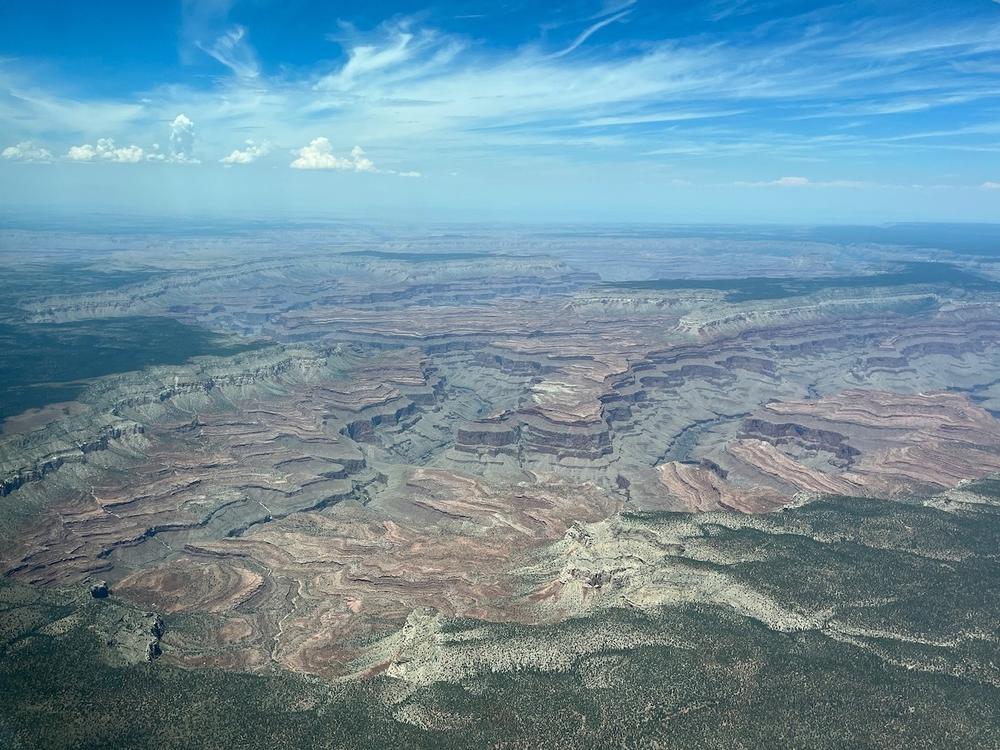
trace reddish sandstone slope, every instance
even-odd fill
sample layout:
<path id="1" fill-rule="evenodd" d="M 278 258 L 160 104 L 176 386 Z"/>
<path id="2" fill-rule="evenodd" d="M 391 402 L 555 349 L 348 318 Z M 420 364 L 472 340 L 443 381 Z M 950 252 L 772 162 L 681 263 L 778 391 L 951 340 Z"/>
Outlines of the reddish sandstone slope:
<path id="1" fill-rule="evenodd" d="M 737 433 L 722 446 L 707 451 L 701 465 L 668 462 L 658 467 L 660 480 L 667 491 L 694 511 L 727 507 L 749 512 L 769 510 L 796 493 L 863 495 L 899 495 L 931 492 L 949 488 L 963 480 L 978 478 L 1000 470 L 1000 422 L 961 394 L 945 392 L 907 395 L 879 391 L 849 390 L 821 399 L 767 403 L 741 422 Z"/>

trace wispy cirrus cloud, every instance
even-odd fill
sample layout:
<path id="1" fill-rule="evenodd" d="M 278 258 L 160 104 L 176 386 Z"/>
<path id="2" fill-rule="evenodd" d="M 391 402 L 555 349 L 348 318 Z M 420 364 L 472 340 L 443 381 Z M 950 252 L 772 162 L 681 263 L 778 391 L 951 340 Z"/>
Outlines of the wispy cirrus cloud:
<path id="1" fill-rule="evenodd" d="M 785 176 L 773 180 L 757 181 L 737 181 L 732 184 L 738 187 L 766 187 L 789 188 L 832 188 L 859 189 L 876 186 L 863 181 L 849 180 L 837 180 L 815 181 L 803 176 Z"/>
<path id="2" fill-rule="evenodd" d="M 578 36 L 565 48 L 553 54 L 552 57 L 557 58 L 567 55 L 573 52 L 581 46 L 592 36 L 603 28 L 612 24 L 623 20 L 631 13 L 634 2 L 629 2 L 624 9 L 611 12 L 610 15 L 600 18 L 580 32 Z"/>
<path id="3" fill-rule="evenodd" d="M 197 50 L 212 58 L 227 68 L 239 78 L 254 79 L 260 75 L 260 63 L 256 52 L 250 43 L 248 29 L 240 24 L 231 23 L 228 18 L 235 0 L 182 0 L 182 52 L 189 58 Z"/>
<path id="4" fill-rule="evenodd" d="M 242 26 L 236 25 L 224 30 L 210 42 L 197 42 L 198 47 L 207 54 L 228 68 L 239 77 L 252 79 L 257 77 L 260 73 L 260 67 L 255 51 L 249 42 L 247 29 Z"/>
<path id="5" fill-rule="evenodd" d="M 637 114 L 622 116 L 609 116 L 587 119 L 571 125 L 571 127 L 598 128 L 682 122 L 689 121 L 722 118 L 743 114 L 746 110 L 734 109 L 723 110 L 659 112 L 644 114 Z"/>
<path id="6" fill-rule="evenodd" d="M 231 21 L 232 3 L 222 0 L 186 3 L 183 36 L 186 53 L 213 57 L 227 74 L 206 82 L 168 82 L 136 96 L 101 102 L 75 100 L 22 82 L 18 92 L 34 91 L 33 101 L 0 94 L 0 113 L 16 124 L 8 142 L 71 129 L 88 118 L 85 108 L 94 106 L 92 136 L 145 144 L 162 137 L 163 122 L 172 130 L 165 158 L 194 162 L 193 121 L 198 122 L 198 154 L 214 164 L 251 164 L 265 155 L 250 147 L 233 149 L 233 142 L 269 140 L 275 151 L 309 149 L 317 133 L 334 127 L 341 144 L 361 143 L 383 172 L 410 172 L 429 164 L 445 173 L 467 163 L 498 165 L 540 158 L 575 163 L 669 160 L 730 172 L 728 181 L 754 182 L 737 158 L 782 160 L 790 175 L 796 162 L 858 160 L 915 150 L 944 152 L 967 148 L 989 153 L 988 133 L 973 131 L 995 121 L 986 106 L 1000 107 L 1000 86 L 981 71 L 1000 64 L 1000 18 L 970 20 L 944 10 L 923 16 L 854 17 L 832 8 L 760 18 L 775 2 L 705 5 L 707 25 L 688 34 L 648 34 L 642 19 L 649 6 L 629 1 L 559 23 L 559 41 L 543 37 L 513 46 L 498 46 L 419 18 L 394 18 L 364 31 L 346 23 L 329 32 L 330 56 L 269 77 L 249 41 L 253 29 Z M 332 147 L 301 158 L 310 163 L 334 163 L 351 158 Z M 738 37 L 715 35 L 713 23 L 750 23 Z M 962 127 L 940 128 L 940 112 L 962 112 Z M 190 131 L 173 119 L 180 110 L 192 123 Z M 614 24 L 616 45 L 602 43 Z M 938 138 L 918 134 L 951 130 Z M 620 40 L 625 31 L 635 32 L 634 40 Z M 849 133 L 837 121 L 850 118 Z"/>
<path id="7" fill-rule="evenodd" d="M 0 58 L 0 123 L 4 123 L 3 130 L 19 132 L 30 138 L 53 133 L 70 133 L 92 136 L 133 127 L 147 115 L 146 105 L 132 97 L 115 98 L 101 97 L 87 97 L 81 91 L 71 96 L 55 87 L 41 82 L 31 67 L 18 64 L 18 59 Z"/>

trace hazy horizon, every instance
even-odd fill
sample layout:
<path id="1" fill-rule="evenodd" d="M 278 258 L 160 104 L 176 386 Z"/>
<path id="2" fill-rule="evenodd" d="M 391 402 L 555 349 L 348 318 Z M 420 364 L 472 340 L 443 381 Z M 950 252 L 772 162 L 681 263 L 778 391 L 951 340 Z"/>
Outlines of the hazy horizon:
<path id="1" fill-rule="evenodd" d="M 350 4 L 189 1 L 149 7 L 111 1 L 92 8 L 44 1 L 8 7 L 0 36 L 0 188 L 7 210 L 67 216 L 105 210 L 169 218 L 186 214 L 348 217 L 376 220 L 556 222 L 581 221 L 863 224 L 908 221 L 988 221 L 1000 214 L 1000 148 L 996 116 L 1000 92 L 1000 3 L 983 0 L 946 4 L 889 1 L 834 6 L 815 2 L 575 2 L 553 7 L 528 3 L 442 3 L 419 10 L 402 3 Z"/>
<path id="2" fill-rule="evenodd" d="M 1000 0 L 565 0 L 439 0 L 434 4 L 308 0 L 10 0 L 0 5 L 0 622 L 0 747 L 116 750 L 543 749 L 1000 748 L 1000 5 Z"/>

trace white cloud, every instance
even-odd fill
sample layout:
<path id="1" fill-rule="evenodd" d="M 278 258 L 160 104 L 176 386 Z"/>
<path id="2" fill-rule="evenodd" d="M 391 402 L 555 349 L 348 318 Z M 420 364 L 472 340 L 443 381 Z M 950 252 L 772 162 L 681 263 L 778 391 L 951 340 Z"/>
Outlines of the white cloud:
<path id="1" fill-rule="evenodd" d="M 731 109 L 730 110 L 708 111 L 701 112 L 693 111 L 666 112 L 625 116 L 626 117 L 610 116 L 594 118 L 577 123 L 573 126 L 582 128 L 654 124 L 663 123 L 682 122 L 692 120 L 722 118 L 742 114 L 745 110 Z"/>
<path id="2" fill-rule="evenodd" d="M 350 90 L 362 80 L 381 79 L 387 76 L 398 79 L 420 77 L 426 72 L 429 58 L 454 55 L 460 46 L 456 41 L 448 43 L 443 51 L 441 35 L 431 30 L 411 31 L 409 22 L 384 24 L 379 31 L 380 40 L 369 40 L 359 43 L 353 38 L 355 33 L 351 27 L 344 27 L 349 36 L 345 40 L 332 35 L 330 40 L 342 42 L 347 52 L 347 62 L 336 72 L 322 77 L 315 85 L 316 90 L 345 91 Z"/>
<path id="3" fill-rule="evenodd" d="M 359 146 L 355 146 L 351 151 L 349 156 L 343 157 L 334 154 L 332 146 L 326 137 L 316 137 L 308 145 L 298 150 L 298 157 L 289 165 L 294 169 L 326 169 L 364 171 L 372 172 L 377 171 L 374 164 L 365 154 L 364 150 Z"/>
<path id="4" fill-rule="evenodd" d="M 196 43 L 200 49 L 230 69 L 238 76 L 244 78 L 255 78 L 259 76 L 260 70 L 256 54 L 254 50 L 247 41 L 247 31 L 245 27 L 237 25 L 228 29 L 221 34 L 210 44 Z"/>
<path id="5" fill-rule="evenodd" d="M 381 173 L 394 175 L 407 178 L 418 178 L 423 176 L 421 172 L 413 170 L 409 170 L 401 171 L 393 169 L 377 169 L 376 171 Z"/>
<path id="6" fill-rule="evenodd" d="M 249 42 L 249 34 L 244 26 L 229 23 L 228 17 L 235 0 L 182 0 L 182 61 L 193 62 L 192 51 L 198 49 L 228 68 L 238 77 L 244 79 L 254 79 L 260 75 L 260 67 L 256 52 Z"/>
<path id="7" fill-rule="evenodd" d="M 134 145 L 120 147 L 116 146 L 114 140 L 109 138 L 102 138 L 97 140 L 95 145 L 85 144 L 70 147 L 66 155 L 67 158 L 73 161 L 92 161 L 101 160 L 122 163 L 136 163 L 145 160 L 145 152 L 141 147 Z"/>
<path id="8" fill-rule="evenodd" d="M 376 171 L 374 164 L 365 154 L 364 150 L 359 146 L 355 145 L 351 151 L 351 161 L 353 162 L 355 171 Z"/>
<path id="9" fill-rule="evenodd" d="M 990 181 L 982 183 L 981 188 L 987 190 L 1000 190 L 1000 182 Z M 999 3 L 1000 3 L 1000 0 L 994 0 Z"/>
<path id="10" fill-rule="evenodd" d="M 612 23 L 622 19 L 631 13 L 631 9 L 625 9 L 593 24 L 580 33 L 574 41 L 567 47 L 554 55 L 556 58 L 564 56 L 574 51 L 579 47 L 591 36 L 602 28 Z"/>
<path id="11" fill-rule="evenodd" d="M 95 144 L 83 144 L 70 147 L 65 158 L 74 161 L 108 161 L 122 163 L 136 163 L 144 161 L 152 161 L 197 164 L 201 162 L 192 155 L 195 131 L 193 121 L 184 114 L 178 114 L 171 123 L 169 136 L 170 144 L 169 154 L 162 151 L 158 143 L 154 143 L 148 152 L 138 145 L 117 146 L 112 138 L 99 138 Z"/>
<path id="12" fill-rule="evenodd" d="M 248 164 L 253 162 L 269 153 L 271 148 L 270 143 L 266 141 L 259 144 L 249 138 L 245 143 L 245 149 L 235 149 L 227 156 L 220 159 L 220 162 L 228 166 L 235 164 Z"/>
<path id="13" fill-rule="evenodd" d="M 742 187 L 779 187 L 802 188 L 833 188 L 856 189 L 875 187 L 872 183 L 862 181 L 850 180 L 813 181 L 806 177 L 798 176 L 786 176 L 774 180 L 750 182 L 746 181 L 738 181 L 732 184 Z"/>
<path id="14" fill-rule="evenodd" d="M 173 80 L 116 101 L 76 101 L 69 86 L 53 87 L 50 93 L 17 61 L 0 59 L 0 118 L 11 142 L 47 134 L 62 154 L 71 143 L 91 143 L 110 132 L 126 143 L 160 140 L 163 150 L 147 150 L 146 160 L 192 162 L 199 157 L 244 165 L 252 154 L 239 143 L 248 133 L 267 133 L 275 143 L 310 144 L 293 155 L 295 168 L 383 171 L 408 171 L 400 155 L 417 153 L 441 175 L 479 163 L 496 170 L 516 169 L 538 158 L 575 165 L 600 161 L 642 167 L 648 155 L 669 155 L 685 161 L 707 161 L 721 183 L 735 180 L 743 154 L 764 154 L 776 170 L 809 170 L 803 163 L 822 159 L 876 181 L 874 163 L 885 149 L 997 148 L 975 139 L 971 129 L 992 126 L 985 109 L 969 107 L 962 133 L 918 138 L 923 110 L 996 98 L 998 89 L 985 71 L 962 66 L 994 64 L 989 56 L 1000 52 L 1000 23 L 942 18 L 933 28 L 884 20 L 839 21 L 832 10 L 773 20 L 739 44 L 724 44 L 710 31 L 609 47 L 603 43 L 618 26 L 593 28 L 630 7 L 621 3 L 579 23 L 566 38 L 543 36 L 513 48 L 493 46 L 478 38 L 421 27 L 419 20 L 394 20 L 367 32 L 344 27 L 338 38 L 342 62 L 330 63 L 335 51 L 310 65 L 289 67 L 273 77 L 258 69 L 247 39 L 254 36 L 228 21 L 229 0 L 186 0 L 182 45 L 195 61 L 210 53 L 237 74 L 214 79 Z M 862 124 L 848 132 L 817 134 L 798 118 L 838 112 L 865 112 Z M 310 141 L 335 123 L 340 152 Z M 343 147 L 362 142 L 379 156 L 378 170 L 366 154 L 358 161 Z M 896 112 L 882 129 L 868 126 L 868 118 L 887 111 Z M 593 29 L 576 53 L 553 56 Z M 788 189 L 804 185 L 768 179 Z M 886 144 L 886 137 L 917 141 Z M 634 25 L 641 11 L 634 10 L 628 21 Z M 158 131 L 170 125 L 170 141 Z M 587 128 L 614 128 L 605 135 Z"/>
<path id="15" fill-rule="evenodd" d="M 18 140 L 29 140 L 41 133 L 65 133 L 87 138 L 133 125 L 144 116 L 144 106 L 139 103 L 92 98 L 84 100 L 76 99 L 48 88 L 34 67 L 20 64 L 17 59 L 0 55 L 0 121 L 6 128 L 17 127 Z"/>
<path id="16" fill-rule="evenodd" d="M 67 153 L 66 157 L 74 161 L 88 161 L 96 158 L 97 150 L 94 146 L 87 144 L 77 146 L 72 146 Z"/>
<path id="17" fill-rule="evenodd" d="M 735 185 L 743 187 L 804 187 L 814 185 L 808 178 L 800 176 L 786 176 L 770 181 L 758 181 L 754 182 L 740 181 L 734 182 Z"/>
<path id="18" fill-rule="evenodd" d="M 810 180 L 808 178 L 799 176 L 785 176 L 787 177 L 782 177 L 775 181 L 774 185 L 783 186 L 793 186 L 791 187 L 805 186 L 810 184 Z"/>
<path id="19" fill-rule="evenodd" d="M 37 145 L 32 141 L 22 141 L 13 146 L 6 147 L 0 154 L 4 159 L 16 161 L 33 162 L 40 162 L 44 163 L 52 160 L 52 156 L 51 152 L 44 148 Z"/>
<path id="20" fill-rule="evenodd" d="M 170 161 L 195 164 L 200 162 L 193 155 L 195 132 L 194 122 L 182 112 L 176 116 L 172 122 L 169 137 L 171 148 Z"/>

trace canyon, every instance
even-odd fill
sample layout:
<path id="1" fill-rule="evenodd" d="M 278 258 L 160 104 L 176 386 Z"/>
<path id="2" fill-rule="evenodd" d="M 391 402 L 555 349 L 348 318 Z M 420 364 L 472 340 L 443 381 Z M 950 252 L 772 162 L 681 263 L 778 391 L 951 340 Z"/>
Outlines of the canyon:
<path id="1" fill-rule="evenodd" d="M 479 683 L 486 673 L 574 674 L 601 686 L 636 653 L 699 640 L 679 624 L 700 616 L 762 628 L 762 638 L 816 638 L 882 665 L 976 684 L 988 706 L 1000 681 L 988 654 L 1000 641 L 985 604 L 939 605 L 933 625 L 917 626 L 910 557 L 950 586 L 959 566 L 984 590 L 995 587 L 997 498 L 990 484 L 1000 461 L 1000 264 L 943 249 L 811 241 L 537 234 L 485 230 L 467 235 L 328 238 L 305 232 L 226 242 L 132 237 L 88 252 L 85 237 L 18 236 L 45 247 L 40 263 L 59 268 L 68 243 L 87 274 L 116 273 L 124 281 L 62 293 L 29 283 L 4 312 L 12 324 L 42 328 L 111 320 L 124 327 L 162 318 L 214 335 L 218 351 L 87 378 L 69 402 L 54 402 L 10 417 L 0 438 L 0 571 L 10 596 L 52 598 L 54 635 L 80 626 L 113 644 L 100 659 L 118 665 L 145 662 L 186 675 L 210 668 L 261 679 L 318 679 L 332 690 L 377 690 L 377 701 L 405 730 L 446 732 L 470 720 L 429 705 L 428 690 Z M 882 593 L 864 593 L 873 573 L 843 563 L 847 554 L 888 571 Z M 940 274 L 905 271 L 914 262 L 939 264 Z M 746 279 L 780 279 L 763 294 Z M 125 613 L 108 637 L 111 606 Z M 85 593 L 106 584 L 108 600 Z"/>

